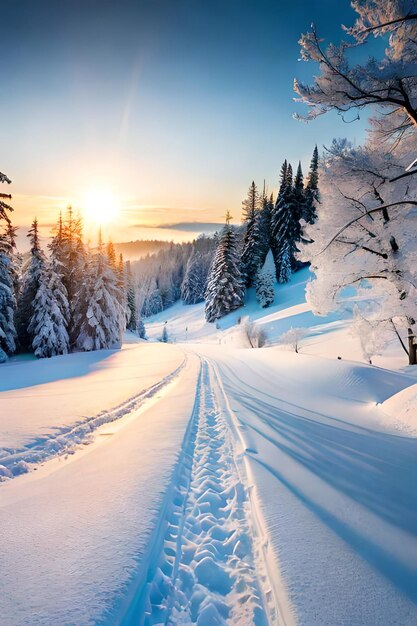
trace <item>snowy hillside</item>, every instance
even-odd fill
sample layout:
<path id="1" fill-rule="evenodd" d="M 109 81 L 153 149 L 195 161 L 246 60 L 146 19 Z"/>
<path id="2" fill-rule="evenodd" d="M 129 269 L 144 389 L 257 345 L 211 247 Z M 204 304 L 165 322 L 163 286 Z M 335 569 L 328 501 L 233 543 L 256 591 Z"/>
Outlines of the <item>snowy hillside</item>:
<path id="1" fill-rule="evenodd" d="M 257 301 L 254 288 L 248 289 L 244 306 L 226 316 L 217 322 L 210 324 L 204 320 L 204 303 L 188 305 L 178 302 L 168 309 L 145 320 L 148 338 L 157 340 L 161 338 L 163 327 L 166 321 L 168 333 L 171 342 L 198 342 L 247 347 L 247 343 L 242 336 L 237 325 L 240 318 L 247 316 L 267 332 L 268 345 L 279 346 L 281 336 L 291 328 L 306 328 L 306 335 L 301 344 L 301 353 L 306 354 L 351 360 L 367 362 L 363 355 L 359 339 L 351 332 L 352 314 L 352 301 L 346 296 L 345 303 L 345 313 L 339 313 L 324 317 L 315 316 L 305 298 L 305 286 L 312 276 L 307 267 L 294 274 L 288 284 L 275 284 L 275 303 L 267 309 L 261 309 Z M 405 364 L 404 355 L 398 345 L 398 341 L 392 336 L 392 341 L 386 345 L 384 351 L 373 359 L 374 364 L 393 369 L 403 368 Z M 283 345 L 282 349 L 289 349 Z"/>

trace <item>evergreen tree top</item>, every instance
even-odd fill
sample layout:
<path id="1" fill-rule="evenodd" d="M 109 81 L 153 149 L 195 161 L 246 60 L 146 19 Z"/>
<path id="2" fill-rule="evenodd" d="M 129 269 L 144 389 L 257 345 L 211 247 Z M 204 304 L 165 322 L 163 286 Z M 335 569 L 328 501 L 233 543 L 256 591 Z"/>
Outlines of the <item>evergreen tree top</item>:
<path id="1" fill-rule="evenodd" d="M 302 170 L 301 163 L 300 161 L 298 164 L 296 175 L 294 181 L 294 187 L 297 192 L 298 192 L 302 191 L 304 187 L 303 178 L 303 174 Z"/>
<path id="2" fill-rule="evenodd" d="M 307 189 L 312 190 L 318 190 L 318 178 L 319 180 L 318 171 L 318 163 L 319 159 L 318 150 L 316 145 L 313 151 L 312 159 L 311 160 L 309 172 L 307 180 L 307 186 L 306 184 Z"/>
<path id="3" fill-rule="evenodd" d="M 247 222 L 253 220 L 257 211 L 260 207 L 260 199 L 256 184 L 253 180 L 248 191 L 247 197 L 243 200 L 242 205 L 242 221 Z"/>
<path id="4" fill-rule="evenodd" d="M 32 253 L 41 251 L 40 250 L 39 236 L 38 229 L 38 222 L 37 218 L 35 218 L 32 223 L 27 235 L 30 241 Z"/>

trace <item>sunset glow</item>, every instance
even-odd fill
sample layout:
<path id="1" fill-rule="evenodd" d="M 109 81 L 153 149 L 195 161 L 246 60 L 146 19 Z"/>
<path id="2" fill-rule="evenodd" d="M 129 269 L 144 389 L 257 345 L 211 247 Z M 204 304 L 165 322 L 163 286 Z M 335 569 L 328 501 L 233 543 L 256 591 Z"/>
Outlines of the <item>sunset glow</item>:
<path id="1" fill-rule="evenodd" d="M 116 221 L 120 211 L 120 204 L 118 199 L 113 192 L 103 189 L 91 189 L 82 196 L 80 203 L 80 207 L 86 222 L 91 225 L 106 225 Z"/>

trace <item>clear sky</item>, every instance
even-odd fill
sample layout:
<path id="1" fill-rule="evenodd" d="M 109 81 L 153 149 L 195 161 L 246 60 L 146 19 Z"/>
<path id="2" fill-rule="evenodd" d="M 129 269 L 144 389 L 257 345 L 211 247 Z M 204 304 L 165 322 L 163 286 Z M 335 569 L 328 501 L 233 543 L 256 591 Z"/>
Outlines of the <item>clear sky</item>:
<path id="1" fill-rule="evenodd" d="M 299 60 L 298 36 L 314 21 L 323 37 L 337 39 L 341 36 L 340 23 L 352 23 L 353 13 L 347 0 L 141 0 L 1 0 L 2 35 L 0 40 L 2 87 L 0 102 L 1 170 L 13 180 L 15 223 L 26 226 L 35 214 L 46 229 L 55 221 L 57 211 L 71 201 L 80 208 L 100 191 L 120 208 L 117 223 L 110 224 L 114 240 L 129 240 L 143 237 L 190 238 L 191 222 L 221 222 L 227 208 L 238 222 L 242 202 L 252 178 L 262 187 L 264 177 L 270 190 L 275 190 L 282 159 L 308 164 L 314 144 L 329 144 L 333 136 L 346 136 L 361 141 L 366 123 L 345 124 L 335 116 L 326 116 L 308 125 L 292 120 L 292 113 L 301 107 L 293 102 L 293 78 L 309 79 L 315 69 Z M 164 225 L 159 232 L 152 227 Z"/>

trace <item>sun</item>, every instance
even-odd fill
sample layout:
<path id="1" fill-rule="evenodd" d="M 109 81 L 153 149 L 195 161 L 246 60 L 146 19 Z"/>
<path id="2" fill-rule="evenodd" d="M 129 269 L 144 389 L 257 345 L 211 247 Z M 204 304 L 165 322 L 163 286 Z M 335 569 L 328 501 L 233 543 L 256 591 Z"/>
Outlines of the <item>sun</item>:
<path id="1" fill-rule="evenodd" d="M 91 189 L 82 196 L 80 204 L 85 220 L 91 224 L 106 225 L 117 220 L 119 212 L 119 203 L 117 198 L 112 191 L 101 189 Z"/>

